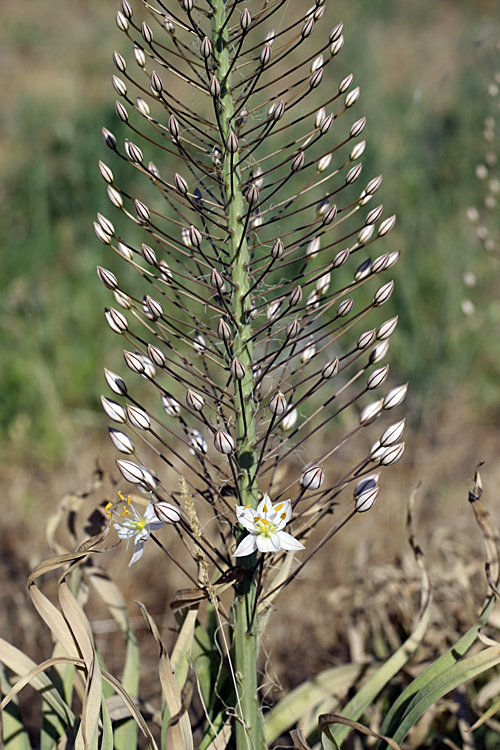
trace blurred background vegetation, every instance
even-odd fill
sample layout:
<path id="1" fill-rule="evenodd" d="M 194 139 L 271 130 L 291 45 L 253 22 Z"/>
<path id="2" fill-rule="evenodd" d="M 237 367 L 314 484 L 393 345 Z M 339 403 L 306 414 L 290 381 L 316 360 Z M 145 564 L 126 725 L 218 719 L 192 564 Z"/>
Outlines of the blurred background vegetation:
<path id="1" fill-rule="evenodd" d="M 486 144 L 483 135 L 485 117 L 498 112 L 498 99 L 487 93 L 499 65 L 500 22 L 496 0 L 421 0 L 412 4 L 394 0 L 326 2 L 330 25 L 344 21 L 346 45 L 334 66 L 335 84 L 352 71 L 362 93 L 355 115 L 368 117 L 367 149 L 363 158 L 365 180 L 382 173 L 385 179 L 380 194 L 388 215 L 396 211 L 399 220 L 382 251 L 404 251 L 395 272 L 396 290 L 385 313 L 400 316 L 399 328 L 391 340 L 391 375 L 399 382 L 409 381 L 407 453 L 403 462 L 385 478 L 389 500 L 380 510 L 381 523 L 391 523 L 396 502 L 403 518 L 405 500 L 418 478 L 424 481 L 422 516 L 432 507 L 432 518 L 439 516 L 436 499 L 464 495 L 464 486 L 480 459 L 487 461 L 486 476 L 494 484 L 500 476 L 498 425 L 500 417 L 499 269 L 495 253 L 486 254 L 465 214 L 471 205 L 483 210 L 482 186 L 474 172 L 488 150 L 500 154 L 499 140 Z M 0 471 L 5 478 L 4 561 L 10 551 L 9 529 L 17 528 L 17 540 L 43 534 L 37 518 L 66 491 L 85 481 L 97 459 L 113 467 L 112 450 L 107 447 L 107 425 L 98 400 L 103 387 L 102 367 L 119 367 L 120 349 L 104 321 L 103 309 L 109 298 L 95 276 L 97 264 L 107 265 L 106 249 L 95 239 L 91 222 L 99 209 L 113 217 L 96 164 L 109 156 L 99 134 L 103 124 L 115 131 L 112 50 L 124 48 L 124 38 L 114 24 L 115 0 L 87 0 L 83 3 L 25 0 L 0 5 L 0 69 L 2 73 L 2 106 L 0 110 L 0 238 L 2 257 L 0 280 Z M 37 547 L 29 544 L 24 553 L 27 560 Z M 120 184 L 119 165 L 112 164 Z"/>

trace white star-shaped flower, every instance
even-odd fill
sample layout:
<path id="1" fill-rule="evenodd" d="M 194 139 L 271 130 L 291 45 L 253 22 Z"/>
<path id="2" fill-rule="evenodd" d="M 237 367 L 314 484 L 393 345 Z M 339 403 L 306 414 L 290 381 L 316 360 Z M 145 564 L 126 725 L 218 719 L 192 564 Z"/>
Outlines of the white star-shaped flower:
<path id="1" fill-rule="evenodd" d="M 274 553 L 283 550 L 295 550 L 304 549 L 304 545 L 283 529 L 290 519 L 292 514 L 292 508 L 289 500 L 283 501 L 273 506 L 269 497 L 266 493 L 256 510 L 248 506 L 236 506 L 236 514 L 239 522 L 249 533 L 239 544 L 234 554 L 235 558 L 249 555 L 257 551 Z"/>
<path id="2" fill-rule="evenodd" d="M 160 515 L 165 518 L 167 518 L 169 523 L 173 523 L 179 520 L 180 515 L 176 507 L 165 502 L 157 503 L 150 502 L 146 508 L 143 516 L 130 504 L 130 496 L 123 506 L 123 510 L 120 514 L 114 513 L 121 519 L 120 523 L 115 523 L 114 526 L 117 531 L 118 535 L 121 539 L 133 540 L 134 544 L 134 553 L 129 564 L 129 567 L 140 559 L 144 552 L 145 543 L 152 532 L 162 528 L 166 522 L 160 520 L 155 509 L 156 505 L 164 510 Z"/>

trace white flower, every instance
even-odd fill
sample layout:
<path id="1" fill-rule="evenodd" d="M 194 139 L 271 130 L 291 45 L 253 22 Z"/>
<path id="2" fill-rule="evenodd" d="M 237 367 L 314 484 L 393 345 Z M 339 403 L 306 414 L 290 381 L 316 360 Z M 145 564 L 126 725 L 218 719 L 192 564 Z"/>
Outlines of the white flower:
<path id="1" fill-rule="evenodd" d="M 140 559 L 144 552 L 145 543 L 150 535 L 151 531 L 156 531 L 164 526 L 165 522 L 159 520 L 155 511 L 155 505 L 152 501 L 147 506 L 143 516 L 130 504 L 130 496 L 125 503 L 122 511 L 119 515 L 121 522 L 113 524 L 121 540 L 122 539 L 133 540 L 135 549 L 129 565 L 129 567 Z M 178 514 L 177 509 L 172 505 L 172 509 Z M 105 509 L 109 512 L 109 506 Z M 118 516 L 116 512 L 114 516 Z"/>
<path id="2" fill-rule="evenodd" d="M 268 495 L 266 493 L 256 510 L 248 506 L 236 506 L 236 514 L 239 522 L 249 533 L 239 544 L 234 554 L 235 557 L 250 555 L 256 551 L 265 552 L 278 552 L 282 550 L 295 550 L 304 549 L 304 546 L 291 535 L 282 530 L 291 517 L 292 511 L 290 499 L 273 506 Z"/>

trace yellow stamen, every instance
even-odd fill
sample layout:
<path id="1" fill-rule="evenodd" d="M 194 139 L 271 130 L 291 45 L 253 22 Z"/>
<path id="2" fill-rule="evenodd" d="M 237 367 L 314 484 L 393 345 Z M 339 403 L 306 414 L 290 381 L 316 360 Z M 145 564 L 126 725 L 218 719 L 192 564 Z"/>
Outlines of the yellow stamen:
<path id="1" fill-rule="evenodd" d="M 276 506 L 275 506 L 274 510 L 277 511 L 281 510 L 282 506 L 283 508 L 283 503 L 281 503 Z"/>

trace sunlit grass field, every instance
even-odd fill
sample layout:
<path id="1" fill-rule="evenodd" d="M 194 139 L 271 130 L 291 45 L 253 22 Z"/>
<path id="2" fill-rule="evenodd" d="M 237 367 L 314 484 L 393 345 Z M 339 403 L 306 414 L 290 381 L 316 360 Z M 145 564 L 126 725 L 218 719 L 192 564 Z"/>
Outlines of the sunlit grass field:
<path id="1" fill-rule="evenodd" d="M 442 648 L 437 633 L 444 624 L 458 634 L 472 622 L 486 590 L 480 533 L 474 528 L 466 494 L 476 466 L 482 460 L 486 507 L 498 518 L 500 387 L 500 249 L 486 254 L 466 213 L 474 205 L 484 214 L 484 187 L 474 172 L 489 150 L 500 158 L 499 133 L 487 144 L 483 136 L 485 117 L 499 115 L 499 99 L 487 91 L 500 65 L 500 21 L 495 2 L 424 1 L 416 3 L 358 1 L 330 3 L 328 21 L 345 23 L 346 46 L 336 65 L 338 79 L 352 71 L 361 90 L 360 111 L 368 120 L 364 170 L 369 176 L 384 175 L 383 203 L 399 220 L 388 240 L 387 251 L 402 249 L 402 258 L 395 272 L 396 290 L 384 313 L 399 316 L 399 326 L 391 341 L 391 377 L 410 384 L 405 413 L 409 427 L 404 461 L 386 473 L 376 509 L 319 555 L 297 588 L 305 602 L 299 613 L 286 594 L 280 604 L 289 632 L 285 638 L 279 616 L 268 633 L 275 671 L 269 677 L 277 694 L 325 666 L 348 660 L 356 651 L 355 636 L 360 638 L 359 611 L 372 627 L 368 641 L 380 657 L 395 644 L 411 618 L 417 590 L 404 528 L 407 500 L 417 483 L 422 483 L 414 507 L 416 531 L 436 581 L 440 609 L 425 657 Z M 117 367 L 123 355 L 104 322 L 105 294 L 94 269 L 105 262 L 106 249 L 95 239 L 91 222 L 107 200 L 96 162 L 106 154 L 100 131 L 103 124 L 116 129 L 111 54 L 123 42 L 114 22 L 115 4 L 107 0 L 77 4 L 23 0 L 0 8 L 0 54 L 2 85 L 0 120 L 0 236 L 3 272 L 0 276 L 0 471 L 4 481 L 0 533 L 1 633 L 37 659 L 51 644 L 24 593 L 28 571 L 49 553 L 44 527 L 64 495 L 85 490 L 97 465 L 104 470 L 103 498 L 112 495 L 117 474 L 99 399 L 103 386 L 103 367 Z M 128 599 L 140 598 L 160 617 L 176 587 L 165 592 L 146 569 L 129 572 L 122 548 L 112 553 L 111 569 L 121 579 Z M 102 646 L 113 647 L 103 611 L 94 604 Z M 489 224 L 499 237 L 499 207 L 490 206 Z M 312 579 L 321 584 L 321 594 L 305 585 Z M 299 665 L 292 658 L 299 646 L 304 649 Z M 151 570 L 158 558 L 155 550 L 149 550 Z M 463 283 L 467 273 L 476 277 L 473 286 Z M 385 606 L 387 621 L 377 615 Z M 363 600 L 372 602 L 366 615 Z"/>

